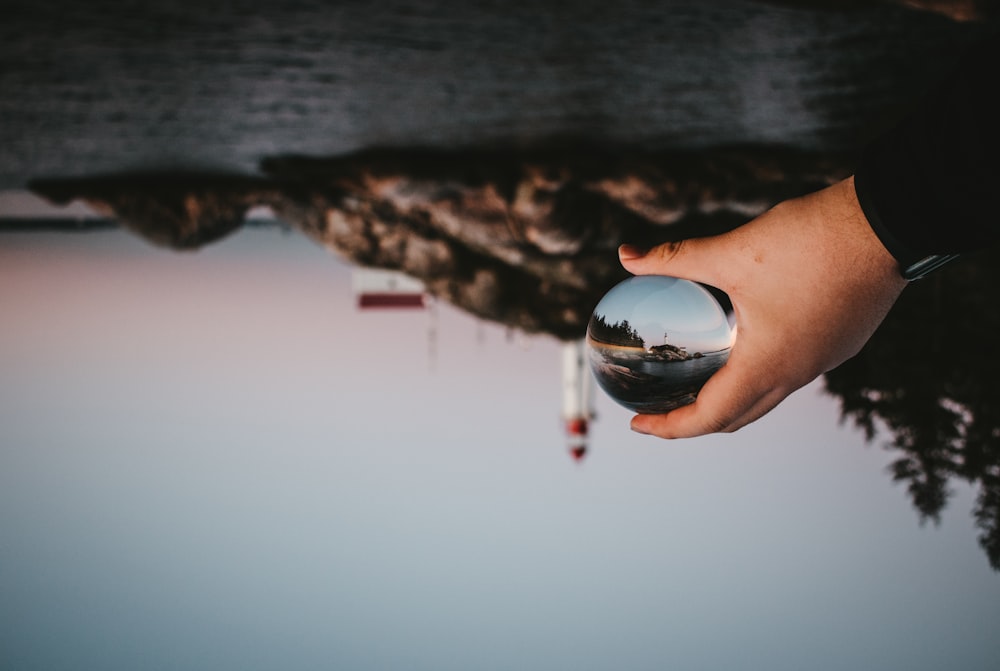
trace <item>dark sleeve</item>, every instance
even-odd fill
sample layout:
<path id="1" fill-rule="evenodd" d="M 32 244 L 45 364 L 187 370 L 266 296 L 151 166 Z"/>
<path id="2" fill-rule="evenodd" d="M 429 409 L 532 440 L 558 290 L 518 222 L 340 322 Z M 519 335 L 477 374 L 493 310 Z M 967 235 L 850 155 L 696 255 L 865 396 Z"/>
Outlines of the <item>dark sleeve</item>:
<path id="1" fill-rule="evenodd" d="M 873 142 L 865 151 L 855 175 L 855 188 L 863 211 L 881 240 L 902 265 L 932 254 L 955 254 L 991 246 L 1000 242 L 1000 216 L 995 205 L 1000 198 L 1000 108 L 996 98 L 1000 84 L 1000 39 L 995 35 L 970 49 L 962 58 L 958 68 L 926 96 L 897 126 Z"/>

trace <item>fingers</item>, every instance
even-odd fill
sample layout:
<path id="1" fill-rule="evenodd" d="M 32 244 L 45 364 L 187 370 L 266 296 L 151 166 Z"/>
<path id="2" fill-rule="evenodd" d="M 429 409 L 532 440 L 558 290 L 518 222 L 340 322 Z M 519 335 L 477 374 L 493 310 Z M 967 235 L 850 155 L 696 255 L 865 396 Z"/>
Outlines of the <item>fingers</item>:
<path id="1" fill-rule="evenodd" d="M 744 376 L 739 367 L 727 364 L 710 378 L 694 403 L 677 409 L 665 414 L 653 415 L 637 415 L 632 419 L 631 428 L 636 432 L 668 439 L 693 437 L 713 433 L 734 431 L 754 421 L 770 411 L 790 393 L 783 388 L 761 385 L 760 381 Z"/>
<path id="2" fill-rule="evenodd" d="M 632 430 L 665 438 L 691 437 L 710 433 L 734 430 L 760 416 L 746 417 L 748 411 L 760 405 L 766 390 L 758 392 L 751 376 L 744 375 L 738 361 L 731 357 L 728 363 L 712 376 L 701 391 L 696 402 L 665 414 L 653 415 L 637 415 L 632 421 Z M 703 238 L 664 243 L 648 250 L 622 245 L 619 249 L 619 258 L 624 268 L 635 275 L 657 274 L 682 278 L 711 285 L 723 289 L 724 275 L 714 271 L 725 248 L 724 241 L 718 236 L 714 238 Z"/>
<path id="3" fill-rule="evenodd" d="M 633 431 L 666 439 L 673 439 L 697 437 L 713 433 L 727 433 L 734 432 L 755 421 L 771 411 L 785 398 L 784 394 L 775 392 L 766 394 L 760 398 L 741 414 L 731 418 L 711 416 L 699 411 L 708 407 L 706 403 L 695 403 L 662 415 L 636 415 L 630 423 Z"/>
<path id="4" fill-rule="evenodd" d="M 647 250 L 628 245 L 619 246 L 619 259 L 625 269 L 635 275 L 665 275 L 682 278 L 714 285 L 715 275 L 712 270 L 715 265 L 712 254 L 708 251 L 712 238 L 702 238 L 664 243 Z"/>

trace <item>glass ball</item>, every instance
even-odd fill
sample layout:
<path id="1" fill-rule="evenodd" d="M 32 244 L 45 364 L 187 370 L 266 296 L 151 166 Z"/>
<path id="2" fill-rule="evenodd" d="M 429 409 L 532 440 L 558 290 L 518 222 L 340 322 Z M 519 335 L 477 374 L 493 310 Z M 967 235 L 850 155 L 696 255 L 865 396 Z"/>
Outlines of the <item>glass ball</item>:
<path id="1" fill-rule="evenodd" d="M 631 277 L 613 287 L 596 306 L 587 328 L 587 341 L 590 366 L 599 385 L 613 400 L 632 411 L 645 414 L 663 413 L 693 402 L 706 381 L 727 361 L 734 339 L 734 332 L 722 307 L 707 289 L 691 281 L 671 277 L 647 275 Z"/>

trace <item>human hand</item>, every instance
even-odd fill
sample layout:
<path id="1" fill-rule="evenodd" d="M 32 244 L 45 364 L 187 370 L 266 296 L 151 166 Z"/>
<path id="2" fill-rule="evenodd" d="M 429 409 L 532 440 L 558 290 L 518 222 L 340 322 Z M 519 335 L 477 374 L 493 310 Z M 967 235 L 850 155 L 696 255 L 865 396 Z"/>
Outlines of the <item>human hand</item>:
<path id="1" fill-rule="evenodd" d="M 732 432 L 763 416 L 794 391 L 856 354 L 872 335 L 906 284 L 894 259 L 874 234 L 858 203 L 851 177 L 815 193 L 782 203 L 735 230 L 716 236 L 665 243 L 645 252 L 624 244 L 618 251 L 624 268 L 634 274 L 667 275 L 704 283 L 726 292 L 733 303 L 737 334 L 727 363 L 707 381 L 694 403 L 660 415 L 636 415 L 631 422 L 632 430 L 665 438 L 691 437 L 716 432 Z"/>

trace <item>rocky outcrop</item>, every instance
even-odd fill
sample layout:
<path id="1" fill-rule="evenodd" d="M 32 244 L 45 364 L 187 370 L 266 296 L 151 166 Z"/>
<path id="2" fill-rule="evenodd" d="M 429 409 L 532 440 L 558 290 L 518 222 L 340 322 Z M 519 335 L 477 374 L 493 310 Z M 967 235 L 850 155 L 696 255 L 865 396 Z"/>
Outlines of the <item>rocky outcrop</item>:
<path id="1" fill-rule="evenodd" d="M 695 357 L 684 350 L 675 346 L 668 344 L 653 346 L 649 348 L 649 358 L 659 361 L 684 361 Z M 701 353 L 698 353 L 698 358 L 701 358 Z"/>
<path id="2" fill-rule="evenodd" d="M 625 277 L 614 251 L 622 241 L 643 244 L 712 234 L 738 226 L 780 200 L 823 187 L 848 173 L 844 161 L 765 147 L 744 147 L 703 152 L 613 153 L 597 150 L 552 150 L 529 152 L 467 151 L 368 151 L 338 158 L 275 157 L 262 162 L 263 178 L 196 174 L 147 174 L 35 181 L 30 188 L 57 203 L 80 198 L 156 244 L 176 249 L 193 249 L 222 237 L 240 226 L 248 209 L 267 205 L 287 224 L 357 264 L 400 270 L 424 282 L 430 293 L 478 316 L 529 332 L 546 332 L 561 338 L 578 338 L 585 332 L 591 309 L 607 289 Z"/>
<path id="3" fill-rule="evenodd" d="M 139 173 L 81 178 L 35 180 L 29 184 L 30 189 L 57 205 L 66 205 L 75 200 L 84 201 L 100 215 L 113 219 L 155 244 L 180 250 L 196 249 L 226 236 L 242 226 L 248 210 L 258 203 L 269 198 L 268 190 L 275 186 L 266 180 L 227 175 L 192 173 Z"/>

